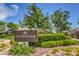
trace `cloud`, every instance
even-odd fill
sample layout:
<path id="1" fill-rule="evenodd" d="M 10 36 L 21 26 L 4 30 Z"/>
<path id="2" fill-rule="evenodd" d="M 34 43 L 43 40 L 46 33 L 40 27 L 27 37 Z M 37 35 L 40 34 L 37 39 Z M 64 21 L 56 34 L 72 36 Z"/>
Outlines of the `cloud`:
<path id="1" fill-rule="evenodd" d="M 20 8 L 16 5 L 11 5 L 11 7 L 12 7 L 16 10 L 18 10 Z"/>
<path id="2" fill-rule="evenodd" d="M 9 6 L 8 6 L 4 4 L 0 4 L 0 20 L 4 20 L 8 17 L 10 16 L 14 16 L 17 15 L 19 8 L 17 5 L 13 4 L 12 4 Z"/>

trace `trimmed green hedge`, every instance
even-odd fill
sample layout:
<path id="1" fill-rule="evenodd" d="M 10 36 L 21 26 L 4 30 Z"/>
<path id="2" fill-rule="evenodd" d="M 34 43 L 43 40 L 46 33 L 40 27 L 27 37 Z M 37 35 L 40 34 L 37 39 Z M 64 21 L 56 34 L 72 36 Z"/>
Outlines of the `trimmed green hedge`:
<path id="1" fill-rule="evenodd" d="M 63 40 L 67 40 L 65 39 L 68 37 L 63 34 L 59 34 L 55 33 L 57 34 L 40 34 L 38 35 L 38 39 L 37 46 L 41 46 L 41 44 L 42 42 L 51 41 Z"/>
<path id="2" fill-rule="evenodd" d="M 42 42 L 49 41 L 62 40 L 66 40 L 66 36 L 63 34 L 39 34 L 38 36 L 38 40 Z"/>
<path id="3" fill-rule="evenodd" d="M 71 45 L 75 45 L 79 44 L 79 41 L 75 40 L 62 40 L 58 41 L 51 41 L 43 42 L 41 43 L 41 47 L 51 47 L 64 46 Z"/>

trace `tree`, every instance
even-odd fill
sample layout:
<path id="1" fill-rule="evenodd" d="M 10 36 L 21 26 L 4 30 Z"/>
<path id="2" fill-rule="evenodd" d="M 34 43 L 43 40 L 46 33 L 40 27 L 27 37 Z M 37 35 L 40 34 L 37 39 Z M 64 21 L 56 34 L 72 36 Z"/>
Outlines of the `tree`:
<path id="1" fill-rule="evenodd" d="M 29 14 L 25 15 L 25 17 L 23 21 L 25 26 L 26 26 L 31 29 L 33 28 L 38 29 L 50 29 L 50 27 L 51 27 L 49 22 L 48 19 L 49 19 L 47 15 L 44 15 L 40 8 L 37 7 L 36 4 L 32 4 L 28 9 L 28 13 Z"/>
<path id="2" fill-rule="evenodd" d="M 78 27 L 75 29 L 79 29 L 79 17 L 77 20 Z"/>
<path id="3" fill-rule="evenodd" d="M 55 26 L 56 32 L 60 33 L 66 31 L 68 31 L 70 28 L 71 23 L 69 22 L 68 21 L 70 16 L 69 15 L 69 11 L 62 11 L 60 8 L 58 11 L 57 9 L 54 13 L 54 14 L 51 15 L 51 20 L 53 25 Z"/>
<path id="4" fill-rule="evenodd" d="M 4 31 L 5 29 L 5 25 L 6 23 L 2 21 L 0 21 L 0 31 Z"/>
<path id="5" fill-rule="evenodd" d="M 24 25 L 23 20 L 19 20 L 19 24 L 21 28 L 24 28 Z"/>
<path id="6" fill-rule="evenodd" d="M 77 23 L 78 25 L 79 23 L 79 17 Z"/>
<path id="7" fill-rule="evenodd" d="M 12 31 L 16 30 L 20 27 L 18 26 L 20 25 L 10 22 L 8 23 L 7 24 L 8 28 Z"/>

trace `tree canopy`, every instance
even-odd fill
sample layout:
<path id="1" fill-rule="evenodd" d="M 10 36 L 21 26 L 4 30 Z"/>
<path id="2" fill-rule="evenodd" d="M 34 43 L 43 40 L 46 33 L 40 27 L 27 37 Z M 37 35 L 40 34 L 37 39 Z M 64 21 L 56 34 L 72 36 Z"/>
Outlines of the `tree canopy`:
<path id="1" fill-rule="evenodd" d="M 69 11 L 64 11 L 60 9 L 58 11 L 57 9 L 54 13 L 54 14 L 51 15 L 51 20 L 53 25 L 55 26 L 56 32 L 63 32 L 69 30 L 70 28 L 71 23 L 68 21 L 70 16 L 69 13 Z"/>
<path id="2" fill-rule="evenodd" d="M 0 21 L 0 31 L 4 31 L 5 29 L 5 24 L 7 24 L 3 21 Z"/>
<path id="3" fill-rule="evenodd" d="M 26 26 L 28 26 L 26 27 L 33 29 L 31 28 L 40 29 L 50 29 L 51 27 L 49 22 L 49 18 L 46 14 L 45 16 L 41 9 L 36 6 L 36 4 L 32 4 L 28 9 L 28 13 L 25 17 L 23 21 L 25 25 Z"/>

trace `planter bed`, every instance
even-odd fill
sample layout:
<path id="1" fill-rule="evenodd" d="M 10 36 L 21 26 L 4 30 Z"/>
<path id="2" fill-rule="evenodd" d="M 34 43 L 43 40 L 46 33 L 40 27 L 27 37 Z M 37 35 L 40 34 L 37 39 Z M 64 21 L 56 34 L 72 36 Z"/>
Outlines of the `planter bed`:
<path id="1" fill-rule="evenodd" d="M 79 45 L 73 45 L 69 46 L 64 46 L 52 48 L 49 52 L 45 53 L 44 56 L 79 56 Z"/>

